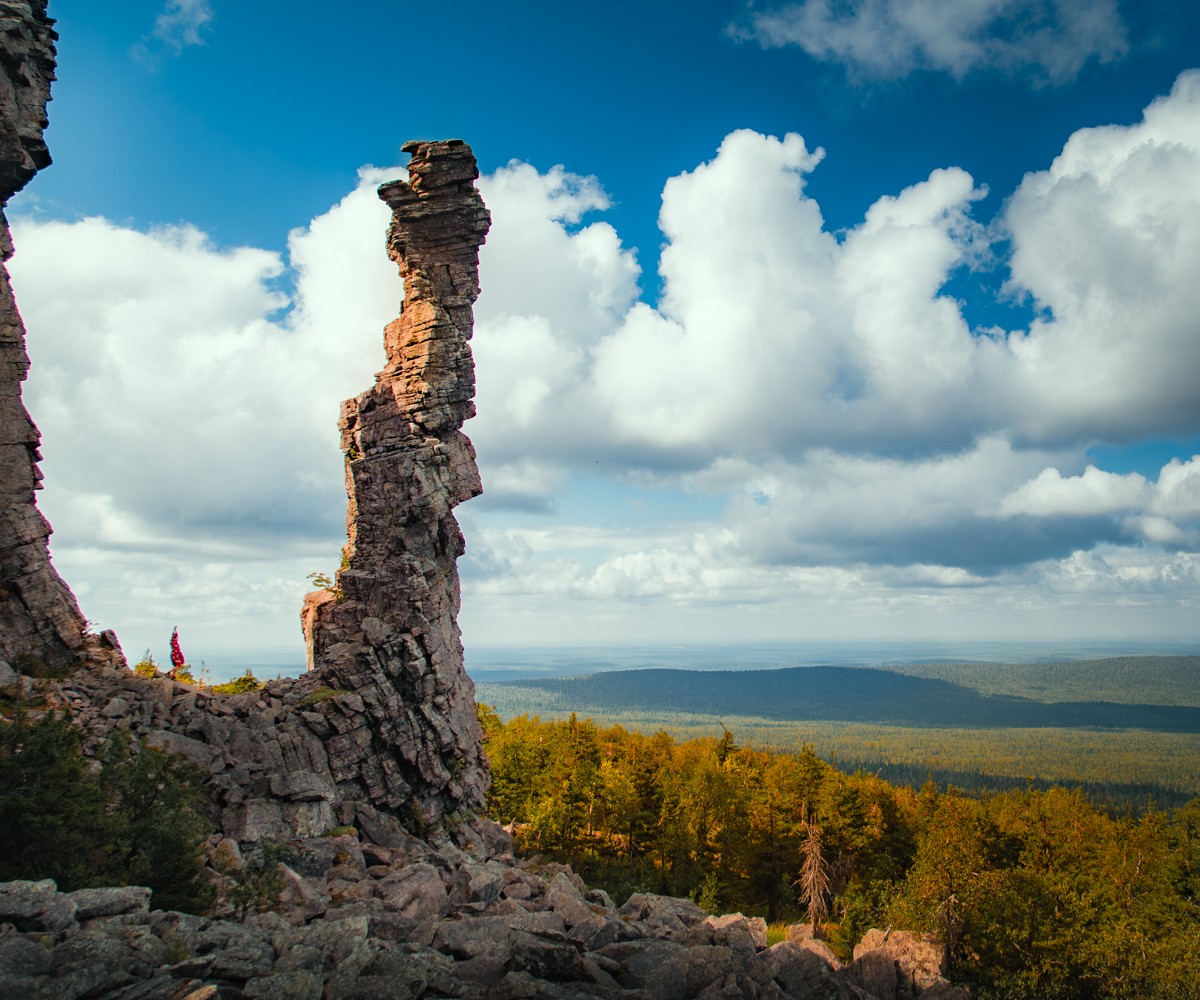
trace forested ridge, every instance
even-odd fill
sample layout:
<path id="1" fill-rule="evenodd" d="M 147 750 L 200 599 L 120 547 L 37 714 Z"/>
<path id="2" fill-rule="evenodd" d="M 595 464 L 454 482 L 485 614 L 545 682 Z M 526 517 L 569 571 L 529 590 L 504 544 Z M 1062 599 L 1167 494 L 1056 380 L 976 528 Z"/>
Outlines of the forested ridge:
<path id="1" fill-rule="evenodd" d="M 888 666 L 894 672 L 960 684 L 986 695 L 1006 695 L 1048 702 L 1096 701 L 1135 704 L 1200 706 L 1200 656 L 1152 656 L 1140 655 L 1039 663 L 931 663 Z"/>
<path id="2" fill-rule="evenodd" d="M 797 720 L 831 720 L 940 727 L 965 726 L 1016 728 L 1135 728 L 1168 732 L 1200 733 L 1200 705 L 1098 700 L 1046 701 L 1009 694 L 984 693 L 965 683 L 882 668 L 817 666 L 756 670 L 708 671 L 662 669 L 615 671 L 562 678 L 516 681 L 503 686 L 558 696 L 566 703 L 599 713 L 665 710 Z M 942 668 L 949 676 L 963 677 L 962 667 L 955 671 Z"/>
<path id="3" fill-rule="evenodd" d="M 480 708 L 493 775 L 489 804 L 493 818 L 512 825 L 523 847 L 574 865 L 587 880 L 620 896 L 636 889 L 691 896 L 714 910 L 737 910 L 779 921 L 818 917 L 821 931 L 845 955 L 869 926 L 906 928 L 936 934 L 945 944 L 954 976 L 984 998 L 1200 998 L 1200 799 L 1168 812 L 1150 805 L 1138 814 L 1109 815 L 1096 809 L 1079 790 L 1022 788 L 978 798 L 928 785 L 919 790 L 892 785 L 874 774 L 839 771 L 807 746 L 792 754 L 740 747 L 731 731 L 679 742 L 664 732 L 649 735 L 572 716 L 553 723 L 522 715 L 505 723 L 484 705 Z M 812 873 L 814 848 L 829 889 L 803 905 L 802 866 Z"/>
<path id="4" fill-rule="evenodd" d="M 1111 809 L 1137 809 L 1151 800 L 1164 807 L 1184 804 L 1200 791 L 1200 734 L 1193 725 L 1200 710 L 1200 656 L 1126 656 L 1055 663 L 956 663 L 731 670 L 636 670 L 579 677 L 479 683 L 477 693 L 506 719 L 527 713 L 560 720 L 576 710 L 604 723 L 650 732 L 662 729 L 681 739 L 707 735 L 726 724 L 744 743 L 789 753 L 810 742 L 821 757 L 919 787 L 930 776 L 941 786 L 951 783 L 974 792 L 1057 784 L 1082 788 L 1094 804 Z"/>

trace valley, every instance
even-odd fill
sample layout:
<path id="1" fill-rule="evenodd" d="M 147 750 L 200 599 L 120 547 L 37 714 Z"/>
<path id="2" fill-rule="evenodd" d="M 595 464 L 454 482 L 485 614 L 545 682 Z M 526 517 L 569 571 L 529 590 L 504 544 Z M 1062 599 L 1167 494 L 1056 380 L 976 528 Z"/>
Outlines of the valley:
<path id="1" fill-rule="evenodd" d="M 823 758 L 851 770 L 860 769 L 902 784 L 919 785 L 928 780 L 978 792 L 1058 784 L 1080 787 L 1096 805 L 1117 810 L 1180 805 L 1200 791 L 1200 656 L 1136 656 L 1042 663 L 919 663 L 876 666 L 820 666 L 725 671 L 672 669 L 615 670 L 567 677 L 478 682 L 476 695 L 505 719 L 532 714 L 549 721 L 575 714 L 649 734 L 662 730 L 681 740 L 720 734 L 726 726 L 742 744 L 792 753 L 809 744 Z"/>

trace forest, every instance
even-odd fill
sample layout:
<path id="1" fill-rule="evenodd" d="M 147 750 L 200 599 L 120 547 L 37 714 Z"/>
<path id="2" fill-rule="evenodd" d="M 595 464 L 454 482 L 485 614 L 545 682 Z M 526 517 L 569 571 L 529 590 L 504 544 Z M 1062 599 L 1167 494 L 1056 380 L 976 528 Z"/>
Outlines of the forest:
<path id="1" fill-rule="evenodd" d="M 1200 734 L 1189 720 L 1200 711 L 1200 656 L 1131 656 L 1082 661 L 1032 664 L 946 663 L 760 670 L 637 670 L 578 677 L 480 683 L 477 694 L 504 718 L 535 713 L 544 719 L 566 718 L 573 710 L 588 714 L 599 723 L 652 732 L 661 729 L 682 740 L 705 735 L 727 726 L 743 744 L 791 753 L 810 743 L 822 758 L 918 787 L 928 780 L 974 792 L 1061 785 L 1081 788 L 1094 804 L 1110 810 L 1141 809 L 1151 800 L 1161 807 L 1183 805 L 1200 791 Z"/>
<path id="2" fill-rule="evenodd" d="M 952 976 L 984 998 L 1200 998 L 1200 798 L 1168 811 L 1151 807 L 1115 816 L 1095 808 L 1078 789 L 1026 787 L 978 797 L 928 784 L 919 789 L 893 785 L 872 773 L 844 771 L 821 759 L 808 744 L 788 754 L 740 746 L 731 731 L 680 741 L 662 731 L 649 735 L 576 717 L 552 722 L 522 715 L 505 722 L 486 704 L 479 707 L 493 776 L 489 804 L 492 817 L 511 826 L 522 849 L 571 864 L 588 880 L 620 898 L 636 890 L 689 896 L 714 912 L 740 911 L 778 921 L 808 920 L 844 956 L 869 927 L 896 927 L 931 933 L 943 942 Z"/>

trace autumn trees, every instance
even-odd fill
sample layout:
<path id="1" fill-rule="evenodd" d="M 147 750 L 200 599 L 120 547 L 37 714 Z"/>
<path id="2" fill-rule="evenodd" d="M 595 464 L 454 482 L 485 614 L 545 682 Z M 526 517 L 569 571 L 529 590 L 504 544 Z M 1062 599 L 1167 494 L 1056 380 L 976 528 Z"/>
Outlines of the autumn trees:
<path id="1" fill-rule="evenodd" d="M 978 799 L 928 786 L 918 792 L 866 774 L 845 774 L 817 757 L 809 745 L 796 754 L 774 754 L 737 745 L 730 733 L 678 743 L 663 732 L 650 736 L 573 717 L 557 723 L 522 716 L 505 724 L 485 714 L 484 726 L 493 775 L 491 806 L 495 819 L 513 824 L 520 845 L 550 858 L 569 860 L 586 879 L 618 895 L 640 890 L 692 896 L 708 906 L 789 921 L 809 919 L 846 955 L 869 927 L 895 926 L 932 934 L 944 944 L 955 976 L 984 998 L 1103 997 L 1200 997 L 1200 799 L 1170 814 L 1147 809 L 1141 815 L 1110 816 L 1095 809 L 1079 791 L 1026 789 Z"/>
<path id="2" fill-rule="evenodd" d="M 888 856 L 905 856 L 912 838 L 892 787 L 873 779 L 850 778 L 823 762 L 808 746 L 798 755 L 771 754 L 736 746 L 730 734 L 678 743 L 663 732 L 650 736 L 616 727 L 602 728 L 576 717 L 548 724 L 522 715 L 504 725 L 484 708 L 482 715 L 492 773 L 490 812 L 500 822 L 513 824 L 523 847 L 572 862 L 585 876 L 628 890 L 636 888 L 682 895 L 694 894 L 708 876 L 715 875 L 719 906 L 761 911 L 772 919 L 795 918 L 802 913 L 797 887 L 805 841 L 817 829 L 830 889 L 844 891 L 859 870 L 888 873 L 894 866 L 879 863 L 877 842 L 889 841 Z"/>

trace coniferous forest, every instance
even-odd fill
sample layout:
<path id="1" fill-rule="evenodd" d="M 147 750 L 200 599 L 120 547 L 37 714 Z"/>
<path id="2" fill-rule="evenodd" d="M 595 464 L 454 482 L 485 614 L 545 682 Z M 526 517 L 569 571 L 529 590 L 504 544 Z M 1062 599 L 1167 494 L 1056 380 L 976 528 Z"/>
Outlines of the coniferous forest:
<path id="1" fill-rule="evenodd" d="M 1200 656 L 1128 656 L 1052 663 L 935 663 L 866 667 L 824 666 L 760 669 L 635 669 L 479 683 L 477 694 L 504 718 L 536 713 L 544 719 L 585 713 L 599 722 L 650 732 L 662 729 L 682 739 L 708 735 L 727 724 L 746 743 L 783 752 L 798 752 L 809 742 L 821 756 L 848 769 L 873 772 L 898 783 L 921 785 L 929 778 L 976 793 L 1059 785 L 1082 788 L 1091 802 L 1109 810 L 1141 809 L 1151 798 L 1162 808 L 1184 805 L 1200 790 Z"/>
<path id="2" fill-rule="evenodd" d="M 714 911 L 740 911 L 778 921 L 817 920 L 819 932 L 844 956 L 869 927 L 914 929 L 943 940 L 952 975 L 984 998 L 1200 998 L 1200 798 L 1168 811 L 1147 802 L 1141 810 L 1110 813 L 1095 807 L 1080 789 L 1026 787 L 978 797 L 928 784 L 919 789 L 890 784 L 873 773 L 846 773 L 818 757 L 810 745 L 788 754 L 739 746 L 732 732 L 680 741 L 664 732 L 648 735 L 571 716 L 553 723 L 522 715 L 504 723 L 492 709 L 480 706 L 492 776 L 490 810 L 496 820 L 511 825 L 522 848 L 573 865 L 585 879 L 619 897 L 638 890 L 689 896 Z"/>

